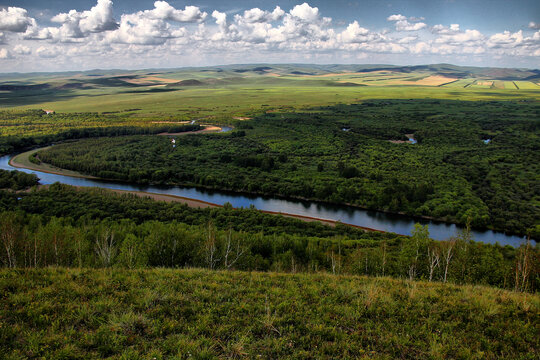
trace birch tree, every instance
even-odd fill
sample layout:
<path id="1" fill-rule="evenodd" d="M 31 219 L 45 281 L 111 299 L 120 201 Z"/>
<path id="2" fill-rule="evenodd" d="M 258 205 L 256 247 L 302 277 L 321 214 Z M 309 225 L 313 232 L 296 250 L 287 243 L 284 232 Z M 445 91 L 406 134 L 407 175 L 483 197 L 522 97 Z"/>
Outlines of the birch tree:
<path id="1" fill-rule="evenodd" d="M 242 246 L 239 238 L 236 239 L 236 242 L 233 241 L 232 230 L 233 229 L 229 229 L 226 236 L 226 243 L 224 253 L 224 265 L 226 269 L 229 269 L 237 263 L 238 261 L 246 251 L 246 247 Z"/>
<path id="2" fill-rule="evenodd" d="M 444 264 L 443 282 L 447 282 L 450 264 L 451 261 L 454 254 L 454 248 L 456 244 L 456 240 L 457 239 L 453 238 L 449 240 L 442 243 L 442 253 Z"/>
<path id="3" fill-rule="evenodd" d="M 207 226 L 206 237 L 204 245 L 205 260 L 208 268 L 213 271 L 220 259 L 217 256 L 217 250 L 218 250 L 217 246 L 216 231 L 212 223 L 209 222 Z"/>
<path id="4" fill-rule="evenodd" d="M 117 248 L 115 242 L 115 234 L 111 230 L 107 229 L 99 232 L 96 237 L 95 247 L 95 251 L 98 258 L 101 263 L 104 267 L 109 267 L 112 263 L 115 256 L 117 252 Z"/>
<path id="5" fill-rule="evenodd" d="M 9 268 L 15 268 L 17 265 L 16 252 L 16 243 L 18 235 L 18 230 L 16 224 L 16 215 L 12 213 L 3 216 L 0 222 L 0 235 L 5 253 L 5 257 L 4 264 Z"/>
<path id="6" fill-rule="evenodd" d="M 434 242 L 432 242 L 428 247 L 428 257 L 429 275 L 429 279 L 430 283 L 432 281 L 434 272 L 437 267 L 439 267 L 440 263 L 440 250 L 438 244 Z"/>

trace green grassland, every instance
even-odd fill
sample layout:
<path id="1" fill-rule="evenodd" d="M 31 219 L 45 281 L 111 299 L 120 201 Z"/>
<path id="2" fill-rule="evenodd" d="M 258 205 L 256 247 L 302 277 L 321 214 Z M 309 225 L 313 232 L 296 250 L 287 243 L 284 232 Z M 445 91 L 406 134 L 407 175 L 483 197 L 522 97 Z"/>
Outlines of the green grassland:
<path id="1" fill-rule="evenodd" d="M 501 72 L 440 66 L 397 68 L 385 66 L 379 71 L 377 67 L 341 66 L 292 66 L 278 65 L 262 66 L 247 65 L 234 67 L 196 68 L 177 70 L 133 71 L 72 74 L 36 75 L 22 79 L 18 78 L 6 78 L 0 85 L 0 105 L 16 109 L 50 109 L 59 112 L 112 112 L 158 116 L 175 116 L 182 120 L 211 117 L 215 120 L 226 121 L 235 116 L 249 116 L 271 110 L 287 108 L 300 109 L 317 105 L 357 102 L 367 99 L 391 98 L 395 99 L 426 98 L 472 100 L 509 100 L 517 98 L 539 100 L 538 86 L 534 82 L 521 80 L 519 90 L 513 87 L 466 86 L 474 83 L 479 79 L 498 79 L 492 76 Z M 415 83 L 432 75 L 448 77 L 448 85 L 443 81 L 433 85 L 419 85 Z M 517 80 L 534 77 L 536 73 L 516 70 L 512 74 Z"/>
<path id="2" fill-rule="evenodd" d="M 336 358 L 396 359 L 538 359 L 539 352 L 540 296 L 516 293 L 480 286 L 458 286 L 379 278 L 317 274 L 242 273 L 225 271 L 156 269 L 152 270 L 101 270 L 50 268 L 38 270 L 0 270 L 0 356 L 5 359 L 39 358 L 56 359 L 208 359 L 231 358 L 329 359 Z"/>
<path id="3" fill-rule="evenodd" d="M 113 114 L 99 115 L 95 113 L 47 114 L 37 110 L 32 111 L 17 111 L 8 110 L 0 112 L 0 134 L 4 136 L 22 136 L 26 137 L 60 133 L 71 129 L 109 127 L 126 127 L 130 126 L 143 127 L 153 126 L 152 123 L 161 120 L 168 120 L 168 118 L 145 118 L 141 119 L 132 117 L 128 115 L 118 116 Z"/>
<path id="4" fill-rule="evenodd" d="M 460 89 L 467 88 L 474 82 L 474 79 L 460 79 L 452 83 L 443 86 L 446 88 Z M 471 91 L 471 89 L 468 90 Z"/>
<path id="5" fill-rule="evenodd" d="M 521 90 L 540 90 L 540 86 L 536 83 L 527 81 L 515 81 L 516 86 Z"/>

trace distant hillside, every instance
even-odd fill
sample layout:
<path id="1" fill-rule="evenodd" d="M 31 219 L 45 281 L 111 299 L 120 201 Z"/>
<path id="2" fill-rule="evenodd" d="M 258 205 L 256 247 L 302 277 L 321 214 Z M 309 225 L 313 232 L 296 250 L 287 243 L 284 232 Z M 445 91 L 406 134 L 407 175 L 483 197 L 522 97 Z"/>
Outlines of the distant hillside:
<path id="1" fill-rule="evenodd" d="M 134 71 L 118 70 L 56 73 L 0 74 L 0 90 L 13 94 L 23 92 L 27 95 L 37 94 L 44 91 L 70 91 L 101 88 L 166 87 L 170 88 L 208 86 L 214 87 L 234 85 L 279 85 L 326 86 L 411 85 L 434 86 L 444 86 L 462 79 L 464 83 L 453 84 L 459 87 L 477 86 L 476 80 L 488 80 L 491 88 L 498 89 L 540 89 L 540 70 L 500 68 L 465 67 L 446 64 L 407 66 L 381 65 L 329 65 L 278 64 L 274 65 L 232 65 L 211 67 L 156 70 L 138 70 Z M 511 81 L 527 81 L 523 88 Z M 429 79 L 423 82 L 417 82 L 424 79 Z M 134 92 L 126 89 L 127 93 Z"/>
<path id="2" fill-rule="evenodd" d="M 540 69 L 504 68 L 461 66 L 449 64 L 438 64 L 407 66 L 367 64 L 349 64 L 345 65 L 337 64 L 322 65 L 314 64 L 237 64 L 206 67 L 193 67 L 161 69 L 121 70 L 122 69 L 79 71 L 42 73 L 0 73 L 0 79 L 15 79 L 47 77 L 71 77 L 75 76 L 104 77 L 121 76 L 126 74 L 141 75 L 158 75 L 178 73 L 206 72 L 240 74 L 248 75 L 253 74 L 264 75 L 269 73 L 284 75 L 320 75 L 344 72 L 360 72 L 389 71 L 407 73 L 421 71 L 461 78 L 473 77 L 478 78 L 492 78 L 502 80 L 535 80 L 540 79 Z"/>
<path id="3" fill-rule="evenodd" d="M 540 70 L 524 69 L 467 67 L 444 64 L 401 66 L 382 64 L 317 65 L 313 64 L 237 64 L 233 65 L 171 69 L 116 70 L 96 70 L 80 72 L 11 74 L 0 74 L 0 108 L 30 106 L 71 112 L 90 111 L 108 112 L 136 108 L 142 112 L 155 111 L 182 112 L 185 120 L 191 119 L 194 111 L 198 113 L 195 118 L 217 115 L 215 111 L 225 113 L 227 117 L 244 116 L 251 117 L 256 108 L 260 113 L 264 108 L 289 106 L 300 107 L 356 102 L 360 99 L 375 98 L 456 98 L 472 100 L 534 98 L 540 97 Z M 231 96 L 235 97 L 235 108 L 230 106 Z M 186 107 L 177 107 L 177 103 L 190 104 Z M 196 102 L 179 100 L 197 98 Z M 402 87 L 410 87 L 405 92 Z M 206 112 L 201 115 L 201 108 Z M 108 97 L 104 102 L 102 96 Z"/>

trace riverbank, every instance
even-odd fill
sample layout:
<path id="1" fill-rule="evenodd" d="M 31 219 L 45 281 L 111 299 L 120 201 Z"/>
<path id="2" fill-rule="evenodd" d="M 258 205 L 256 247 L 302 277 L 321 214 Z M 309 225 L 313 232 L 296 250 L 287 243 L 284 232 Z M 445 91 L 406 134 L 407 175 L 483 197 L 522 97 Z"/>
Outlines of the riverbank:
<path id="1" fill-rule="evenodd" d="M 214 133 L 221 132 L 224 128 L 212 125 L 200 125 L 204 127 L 205 128 L 200 130 L 194 131 L 183 132 L 177 133 L 168 133 L 166 132 L 157 134 L 157 135 L 162 136 L 179 136 L 191 134 L 208 133 Z"/>
<path id="2" fill-rule="evenodd" d="M 114 180 L 98 179 L 80 174 L 72 174 L 57 168 L 48 167 L 44 164 L 39 165 L 30 163 L 28 167 L 34 171 L 41 171 L 37 174 L 45 185 L 59 182 L 74 186 L 93 187 L 139 192 L 145 197 L 149 194 L 164 195 L 164 201 L 178 201 L 167 196 L 178 196 L 193 202 L 197 206 L 205 206 L 198 202 L 201 201 L 218 206 L 229 203 L 235 208 L 248 208 L 253 206 L 260 211 L 267 211 L 271 214 L 277 214 L 294 217 L 304 221 L 318 221 L 331 226 L 341 224 L 361 228 L 367 231 L 380 231 L 404 235 L 410 235 L 415 223 L 419 222 L 424 225 L 429 225 L 430 236 L 437 240 L 445 240 L 455 236 L 462 230 L 457 225 L 424 218 L 418 218 L 380 211 L 372 211 L 356 206 L 339 205 L 302 199 L 285 199 L 275 196 L 260 194 L 249 194 L 223 190 L 208 189 L 203 186 L 178 186 L 166 187 L 158 185 L 137 185 Z M 475 241 L 494 244 L 509 245 L 517 247 L 524 243 L 524 238 L 490 230 L 480 230 L 472 229 L 472 235 Z M 13 170 L 12 164 L 24 170 L 26 161 L 21 160 L 21 157 L 31 155 L 32 151 L 18 155 L 14 160 L 8 156 L 3 157 L 1 161 L 1 168 L 7 170 Z"/>
<path id="3" fill-rule="evenodd" d="M 57 175 L 88 179 L 97 180 L 107 180 L 114 181 L 111 179 L 106 179 L 100 178 L 90 175 L 83 174 L 79 172 L 60 168 L 51 165 L 43 162 L 37 164 L 30 161 L 30 157 L 37 152 L 42 150 L 46 150 L 55 145 L 50 145 L 50 146 L 39 148 L 24 152 L 12 157 L 9 161 L 9 165 L 17 168 L 21 168 L 53 174 Z M 191 134 L 212 133 L 217 133 L 225 131 L 223 127 L 212 125 L 202 125 L 205 129 L 176 133 L 160 133 L 155 135 L 162 136 L 178 136 Z"/>
<path id="4" fill-rule="evenodd" d="M 112 179 L 100 178 L 90 175 L 83 174 L 75 171 L 58 168 L 43 162 L 37 164 L 30 162 L 29 157 L 36 152 L 42 150 L 46 150 L 52 146 L 36 149 L 19 154 L 13 157 L 9 161 L 9 165 L 18 168 L 33 170 L 56 175 L 73 177 L 78 178 L 94 180 L 111 181 L 128 184 L 128 182 Z M 443 219 L 439 219 L 428 216 L 415 216 L 400 212 L 391 212 L 383 210 L 375 210 L 349 203 L 340 204 L 321 200 L 315 200 L 297 196 L 295 197 L 285 198 L 271 194 L 243 191 L 238 191 L 234 189 L 215 189 L 210 187 L 198 186 L 202 189 L 213 191 L 224 191 L 236 194 L 259 196 L 274 196 L 284 200 L 294 200 L 306 202 L 310 202 L 314 201 L 331 205 L 346 206 L 368 211 L 375 211 L 391 215 L 395 215 L 414 218 L 421 220 L 436 221 L 441 223 L 454 224 Z M 338 221 L 321 219 L 316 217 L 312 218 L 308 216 L 303 217 L 307 219 L 316 219 L 316 221 L 324 221 L 335 224 L 339 223 Z M 163 133 L 157 135 L 181 135 L 191 133 L 200 133 L 205 130 L 200 130 L 193 132 L 187 132 L 175 134 Z M 372 228 L 349 224 L 346 225 L 359 226 L 357 227 L 368 229 L 368 231 L 377 231 L 386 232 Z M 169 184 L 169 186 L 178 186 L 197 187 L 194 185 L 189 185 Z M 285 214 L 280 212 L 269 212 L 279 214 Z M 302 216 L 296 215 L 286 214 L 293 216 Z M 195 198 L 190 200 L 197 201 Z M 156 193 L 147 193 L 151 195 Z"/>
<path id="5" fill-rule="evenodd" d="M 30 157 L 37 152 L 43 150 L 49 149 L 51 146 L 35 149 L 13 156 L 9 161 L 9 165 L 13 167 L 32 170 L 46 173 L 64 176 L 97 180 L 98 178 L 94 176 L 84 174 L 74 171 L 58 168 L 49 164 L 42 162 L 39 164 L 34 163 L 30 161 Z"/>
<path id="6" fill-rule="evenodd" d="M 174 202 L 178 202 L 194 208 L 220 208 L 224 206 L 200 200 L 174 195 L 159 194 L 141 191 L 136 191 L 112 189 L 102 189 L 120 195 L 133 195 L 144 198 L 149 198 L 155 201 Z M 340 224 L 361 229 L 365 231 L 385 233 L 385 231 L 370 228 L 357 225 L 348 224 L 344 224 L 338 221 L 305 216 L 273 211 L 257 210 L 262 213 L 279 216 L 289 217 L 308 222 L 318 222 L 329 226 L 334 227 Z M 86 187 L 75 186 L 79 189 L 83 189 Z"/>
<path id="7" fill-rule="evenodd" d="M 9 165 L 18 168 L 23 168 L 57 175 L 66 176 L 96 180 L 100 178 L 79 173 L 74 171 L 58 168 L 42 162 L 39 164 L 31 163 L 29 157 L 38 151 L 50 148 L 50 146 L 44 148 L 36 149 L 16 155 L 9 160 Z M 129 194 L 137 196 L 150 198 L 156 201 L 175 202 L 179 202 L 195 208 L 222 207 L 222 205 L 191 198 L 174 195 L 160 194 L 142 191 L 137 191 L 114 189 L 106 189 L 111 192 L 118 194 Z M 334 227 L 338 224 L 343 224 L 338 221 L 313 217 L 274 211 L 260 210 L 260 212 L 273 215 L 279 215 L 298 219 L 303 221 L 312 222 L 316 221 L 326 225 Z M 344 224 L 345 225 L 355 227 L 366 231 L 386 233 L 385 231 L 368 227 L 350 224 Z M 84 188 L 80 186 L 74 186 L 78 188 Z M 222 128 L 212 127 L 220 130 Z"/>

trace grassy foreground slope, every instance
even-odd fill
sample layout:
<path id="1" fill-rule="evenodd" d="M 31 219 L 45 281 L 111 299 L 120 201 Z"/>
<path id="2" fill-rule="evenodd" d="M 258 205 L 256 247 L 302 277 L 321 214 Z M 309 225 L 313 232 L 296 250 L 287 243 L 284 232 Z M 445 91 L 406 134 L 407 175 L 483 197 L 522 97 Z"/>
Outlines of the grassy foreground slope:
<path id="1" fill-rule="evenodd" d="M 514 293 L 482 286 L 459 286 L 378 278 L 348 276 L 260 273 L 194 270 L 100 270 L 50 268 L 38 270 L 0 270 L 0 357 L 7 359 L 38 358 L 56 359 L 87 358 L 140 359 L 287 358 L 341 358 L 414 359 L 423 358 L 496 359 L 538 359 L 540 344 L 540 295 Z"/>

